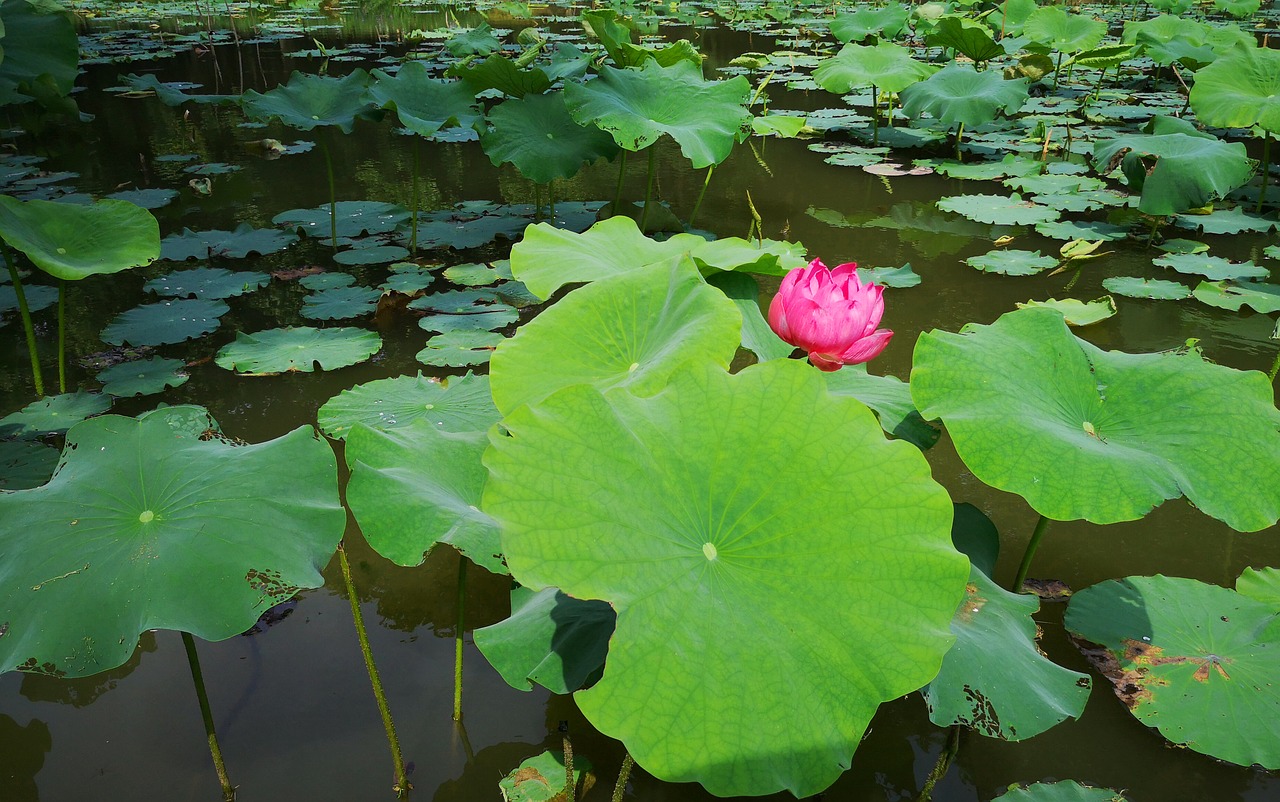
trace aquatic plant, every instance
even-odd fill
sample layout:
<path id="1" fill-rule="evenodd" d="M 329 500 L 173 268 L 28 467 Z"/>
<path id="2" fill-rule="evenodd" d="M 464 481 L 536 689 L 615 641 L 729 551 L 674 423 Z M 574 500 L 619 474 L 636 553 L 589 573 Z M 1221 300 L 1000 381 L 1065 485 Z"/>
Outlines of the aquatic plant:
<path id="1" fill-rule="evenodd" d="M 893 334 L 891 330 L 878 328 L 884 309 L 883 288 L 873 283 L 863 284 L 857 275 L 855 262 L 828 268 L 816 258 L 806 268 L 796 268 L 788 273 L 770 304 L 768 318 L 770 326 L 781 339 L 807 352 L 810 363 L 824 371 L 835 371 L 845 365 L 862 363 L 874 358 L 887 346 Z"/>

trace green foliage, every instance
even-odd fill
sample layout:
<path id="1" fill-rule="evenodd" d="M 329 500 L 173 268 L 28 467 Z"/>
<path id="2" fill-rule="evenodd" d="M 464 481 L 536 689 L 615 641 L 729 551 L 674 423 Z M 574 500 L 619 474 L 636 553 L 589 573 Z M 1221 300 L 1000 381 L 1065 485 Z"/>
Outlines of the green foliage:
<path id="1" fill-rule="evenodd" d="M 913 59 L 910 49 L 899 45 L 881 42 L 873 46 L 847 44 L 834 56 L 819 63 L 813 74 L 814 80 L 825 90 L 839 94 L 844 94 L 859 88 L 874 86 L 880 91 L 896 93 L 934 74 L 938 68 Z"/>
<path id="2" fill-rule="evenodd" d="M 1006 55 L 1004 48 L 993 39 L 991 33 L 984 25 L 964 17 L 948 15 L 940 19 L 927 40 L 930 46 L 949 48 L 980 64 Z"/>
<path id="3" fill-rule="evenodd" d="M 316 369 L 333 370 L 362 362 L 378 351 L 382 345 L 381 338 L 374 332 L 348 327 L 329 328 L 321 330 L 309 327 L 271 329 L 254 333 L 237 332 L 235 341 L 222 347 L 215 357 L 216 365 L 243 375 L 270 375 L 287 372 L 311 372 Z"/>
<path id="4" fill-rule="evenodd" d="M 1127 798 L 1110 789 L 1082 785 L 1073 780 L 1064 780 L 1052 783 L 1036 783 L 1023 788 L 1016 788 L 996 798 L 997 802 L 1125 802 Z"/>
<path id="5" fill-rule="evenodd" d="M 0 437 L 27 439 L 63 433 L 72 426 L 90 417 L 106 412 L 111 406 L 111 399 L 101 393 L 77 392 L 44 397 L 0 419 Z"/>
<path id="6" fill-rule="evenodd" d="M 570 114 L 565 102 L 565 92 L 556 92 L 509 99 L 489 111 L 490 130 L 481 137 L 481 144 L 493 165 L 511 163 L 527 178 L 538 183 L 546 183 L 558 178 L 565 179 L 573 177 L 583 166 L 601 158 L 612 159 L 620 150 L 610 135 L 591 124 L 578 124 Z"/>
<path id="7" fill-rule="evenodd" d="M 264 94 L 250 88 L 241 97 L 241 104 L 249 118 L 264 121 L 276 118 L 286 125 L 301 130 L 309 130 L 321 126 L 336 126 L 344 133 L 351 133 L 358 118 L 367 119 L 376 117 L 376 107 L 369 93 L 370 76 L 363 70 L 357 69 L 345 76 L 336 78 L 293 71 L 287 84 L 280 85 Z"/>
<path id="8" fill-rule="evenodd" d="M 221 300 L 203 299 L 178 299 L 140 305 L 117 315 L 100 335 L 102 340 L 113 345 L 154 346 L 179 343 L 202 336 L 218 329 L 221 324 L 221 317 L 229 311 L 228 305 Z"/>
<path id="9" fill-rule="evenodd" d="M 1228 54 L 1196 72 L 1189 99 L 1197 118 L 1206 125 L 1228 128 L 1247 128 L 1256 126 L 1270 133 L 1280 133 L 1280 52 L 1256 47 L 1237 47 Z"/>
<path id="10" fill-rule="evenodd" d="M 511 591 L 511 616 L 497 624 L 477 629 L 474 634 L 475 645 L 509 685 L 520 690 L 531 690 L 534 682 L 557 694 L 568 694 L 593 684 L 600 679 L 616 619 L 613 608 L 605 602 L 574 599 L 553 586 L 537 592 L 519 586 Z"/>
<path id="11" fill-rule="evenodd" d="M 0 106 L 40 99 L 54 110 L 75 112 L 74 104 L 67 106 L 55 101 L 70 96 L 78 72 L 79 48 L 72 16 L 54 2 L 30 2 L 26 0 L 4 0 L 0 9 Z"/>
<path id="12" fill-rule="evenodd" d="M 896 0 L 878 8 L 870 7 L 862 7 L 848 13 L 838 13 L 831 20 L 830 29 L 833 36 L 845 43 L 860 41 L 873 36 L 877 36 L 887 39 L 894 39 L 905 29 L 909 13 L 909 8 Z"/>
<path id="13" fill-rule="evenodd" d="M 181 386 L 190 378 L 182 369 L 186 365 L 181 360 L 153 357 L 147 359 L 121 363 L 108 368 L 99 373 L 96 378 L 104 385 L 103 390 L 105 394 L 117 397 L 126 397 L 151 394 L 160 392 L 167 388 Z"/>
<path id="14" fill-rule="evenodd" d="M 420 372 L 415 376 L 402 376 L 360 384 L 330 399 L 318 411 L 318 422 L 321 430 L 331 438 L 342 440 L 357 422 L 377 431 L 389 431 L 424 419 L 442 431 L 457 432 L 485 431 L 501 417 L 491 399 L 488 376 L 470 373 L 445 380 L 426 378 Z"/>
<path id="15" fill-rule="evenodd" d="M 370 95 L 380 107 L 394 110 L 401 124 L 421 137 L 430 137 L 443 128 L 453 126 L 482 128 L 483 115 L 472 90 L 463 82 L 448 82 L 430 78 L 428 69 L 418 61 L 406 62 L 393 76 L 378 69 L 372 72 L 373 81 L 369 85 Z"/>
<path id="16" fill-rule="evenodd" d="M 38 268 L 59 279 L 79 280 L 91 275 L 113 273 L 152 262 L 160 256 L 159 224 L 150 212 L 126 201 L 102 200 L 83 205 L 38 200 L 22 201 L 0 194 L 0 236 L 12 247 L 23 252 Z"/>
<path id="17" fill-rule="evenodd" d="M 1058 6 L 1045 6 L 1037 9 L 1028 16 L 1021 32 L 1033 42 L 1054 51 L 1072 54 L 1090 50 L 1098 46 L 1107 31 L 1106 23 L 1064 9 Z"/>
<path id="18" fill-rule="evenodd" d="M 901 97 L 905 113 L 912 117 L 927 113 L 949 126 L 959 124 L 971 128 L 993 121 L 1001 113 L 1014 114 L 1028 98 L 1028 80 L 1021 78 L 1007 80 L 995 71 L 977 72 L 972 65 L 953 63 L 921 82 L 902 89 Z"/>

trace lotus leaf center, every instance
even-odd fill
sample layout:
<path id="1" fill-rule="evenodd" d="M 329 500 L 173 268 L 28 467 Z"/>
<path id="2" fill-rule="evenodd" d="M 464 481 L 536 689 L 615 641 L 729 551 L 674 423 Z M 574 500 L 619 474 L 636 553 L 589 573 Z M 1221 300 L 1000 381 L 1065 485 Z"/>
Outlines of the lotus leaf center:
<path id="1" fill-rule="evenodd" d="M 155 518 L 155 513 L 150 510 L 145 510 L 139 514 L 138 518 L 139 522 L 144 524 L 149 523 Z"/>
<path id="2" fill-rule="evenodd" d="M 708 560 L 713 561 L 717 559 L 718 553 L 714 544 L 708 542 L 703 545 L 702 550 L 705 556 Z"/>
<path id="3" fill-rule="evenodd" d="M 427 410 L 430 410 L 434 408 L 434 404 L 432 403 L 427 403 L 424 408 Z"/>
<path id="4" fill-rule="evenodd" d="M 629 366 L 628 371 L 630 373 L 635 372 L 639 366 L 639 362 L 634 362 Z"/>

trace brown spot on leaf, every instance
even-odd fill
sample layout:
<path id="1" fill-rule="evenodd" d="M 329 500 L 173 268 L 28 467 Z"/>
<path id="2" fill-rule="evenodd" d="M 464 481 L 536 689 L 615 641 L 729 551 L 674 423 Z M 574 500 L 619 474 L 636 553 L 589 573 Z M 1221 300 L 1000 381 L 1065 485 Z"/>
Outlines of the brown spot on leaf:
<path id="1" fill-rule="evenodd" d="M 299 279 L 307 276 L 325 272 L 322 268 L 312 265 L 299 268 L 274 271 L 270 274 L 273 278 L 283 281 L 290 281 Z"/>
<path id="2" fill-rule="evenodd" d="M 1064 603 L 1072 596 L 1073 592 L 1069 585 L 1058 579 L 1026 579 L 1022 586 L 1022 592 L 1034 594 L 1047 603 Z"/>
<path id="3" fill-rule="evenodd" d="M 974 614 L 978 613 L 984 607 L 988 600 L 981 596 L 977 595 L 978 587 L 973 583 L 968 583 L 965 589 L 966 597 L 957 612 L 956 617 L 966 623 L 970 622 Z"/>
<path id="4" fill-rule="evenodd" d="M 1125 706 L 1131 710 L 1151 698 L 1151 693 L 1144 684 L 1145 679 L 1141 671 L 1124 667 L 1112 652 L 1100 645 L 1072 635 L 1071 639 L 1089 663 L 1111 682 L 1115 694 Z"/>

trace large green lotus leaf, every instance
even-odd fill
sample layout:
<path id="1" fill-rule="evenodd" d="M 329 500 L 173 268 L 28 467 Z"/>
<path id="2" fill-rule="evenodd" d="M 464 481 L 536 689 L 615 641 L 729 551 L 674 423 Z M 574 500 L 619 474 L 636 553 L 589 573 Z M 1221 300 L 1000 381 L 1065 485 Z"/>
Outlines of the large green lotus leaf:
<path id="1" fill-rule="evenodd" d="M 473 92 L 465 83 L 444 81 L 431 78 L 429 69 L 419 61 L 408 61 L 393 76 L 377 69 L 371 74 L 375 80 L 369 85 L 370 95 L 378 105 L 395 110 L 401 125 L 424 137 L 430 137 L 442 128 L 452 126 L 477 127 L 482 123 L 483 115 Z"/>
<path id="2" fill-rule="evenodd" d="M 1034 42 L 1054 50 L 1070 54 L 1093 49 L 1100 43 L 1107 31 L 1107 23 L 1068 11 L 1058 6 L 1046 6 L 1033 11 L 1023 25 L 1022 34 Z"/>
<path id="3" fill-rule="evenodd" d="M 347 432 L 345 458 L 352 472 L 345 497 L 369 545 L 381 555 L 401 566 L 418 566 L 437 543 L 447 543 L 490 572 L 505 574 L 497 526 L 478 506 L 488 475 L 480 460 L 488 439 L 484 432 L 447 432 L 430 420 L 420 418 L 409 424 L 381 432 L 358 422 Z"/>
<path id="4" fill-rule="evenodd" d="M 0 236 L 13 247 L 21 251 L 41 270 L 59 279 L 78 280 L 94 274 L 107 274 L 150 263 L 160 257 L 159 223 L 149 211 L 126 201 L 100 200 L 84 205 L 40 200 L 22 201 L 0 194 Z"/>
<path id="5" fill-rule="evenodd" d="M 481 137 L 481 145 L 495 166 L 510 162 L 527 178 L 537 183 L 546 183 L 558 178 L 565 179 L 573 177 L 583 166 L 600 158 L 611 159 L 619 150 L 609 134 L 590 124 L 578 124 L 566 108 L 564 92 L 558 92 L 509 99 L 490 110 L 488 118 L 492 128 Z"/>
<path id="6" fill-rule="evenodd" d="M 510 261 L 512 274 L 539 298 L 546 299 L 564 284 L 592 281 L 640 269 L 691 251 L 706 241 L 692 234 L 678 234 L 660 243 L 645 237 L 631 218 L 619 215 L 596 223 L 583 233 L 562 230 L 544 222 L 526 227 L 523 238 L 512 247 Z"/>
<path id="7" fill-rule="evenodd" d="M 0 418 L 0 438 L 11 438 L 28 439 L 65 432 L 72 426 L 90 417 L 106 412 L 111 406 L 111 399 L 100 393 L 78 391 L 76 392 L 44 397 L 32 402 L 20 410 Z"/>
<path id="8" fill-rule="evenodd" d="M 1280 613 L 1280 568 L 1271 568 L 1255 569 L 1250 567 L 1245 569 L 1237 580 L 1236 587 L 1237 592 L 1252 599 L 1271 605 Z"/>
<path id="9" fill-rule="evenodd" d="M 1256 282 L 1237 283 L 1226 281 L 1212 282 L 1203 280 L 1192 290 L 1192 295 L 1198 300 L 1209 305 L 1238 312 L 1242 306 L 1247 306 L 1260 313 L 1267 314 L 1280 311 L 1280 285 Z"/>
<path id="10" fill-rule="evenodd" d="M 486 56 L 500 49 L 502 45 L 493 34 L 493 30 L 487 22 L 482 22 L 478 27 L 456 34 L 443 44 L 452 56 L 460 57 L 468 55 L 475 55 Z"/>
<path id="11" fill-rule="evenodd" d="M 1191 253 L 1189 254 L 1171 254 L 1154 259 L 1153 264 L 1162 267 L 1170 268 L 1184 274 L 1199 275 L 1214 281 L 1230 279 L 1236 280 L 1266 278 L 1270 272 L 1267 268 L 1259 266 L 1251 261 L 1241 262 L 1234 262 L 1221 257 L 1211 256 L 1206 253 Z"/>
<path id="12" fill-rule="evenodd" d="M 350 327 L 319 329 L 308 327 L 290 327 L 273 329 L 252 333 L 238 332 L 235 341 L 224 346 L 217 353 L 215 361 L 219 366 L 243 375 L 272 375 L 287 372 L 313 372 L 317 365 L 323 370 L 332 370 L 356 364 L 369 358 L 381 348 L 383 342 L 377 333 Z"/>
<path id="13" fill-rule="evenodd" d="M 760 362 L 787 357 L 795 351 L 795 347 L 783 341 L 771 329 L 761 310 L 760 287 L 756 279 L 750 275 L 731 271 L 712 274 L 707 277 L 707 283 L 723 292 L 736 306 L 741 316 L 742 324 L 740 336 L 742 346 L 754 353 Z"/>
<path id="14" fill-rule="evenodd" d="M 351 133 L 357 117 L 369 118 L 376 108 L 369 91 L 370 76 L 362 69 L 357 69 L 347 75 L 339 78 L 304 73 L 297 71 L 293 72 L 287 84 L 279 85 L 264 94 L 251 89 L 241 95 L 241 104 L 248 116 L 258 120 L 278 119 L 285 125 L 302 130 L 310 130 L 319 126 L 336 126 L 344 133 Z"/>
<path id="15" fill-rule="evenodd" d="M 913 118 L 927 113 L 949 126 L 961 124 L 971 128 L 991 122 L 1002 112 L 1012 114 L 1018 111 L 1028 98 L 1028 81 L 1023 78 L 1006 80 L 995 70 L 978 71 L 970 64 L 953 63 L 926 79 L 903 89 L 901 95 L 904 113 Z"/>
<path id="16" fill-rule="evenodd" d="M 598 38 L 610 57 L 618 67 L 640 67 L 650 59 L 665 67 L 682 60 L 698 65 L 702 64 L 702 55 L 686 40 L 680 40 L 658 49 L 632 44 L 631 39 L 631 29 L 617 21 L 617 12 L 611 9 L 584 11 L 581 18 L 585 28 Z"/>
<path id="17" fill-rule="evenodd" d="M 520 407 L 503 421 L 511 436 L 493 436 L 484 461 L 491 473 L 482 506 L 501 523 L 504 552 L 516 581 L 533 589 L 556 586 L 575 598 L 608 601 L 619 614 L 603 677 L 596 685 L 575 695 L 579 707 L 598 730 L 620 739 L 642 767 L 665 781 L 699 781 L 715 795 L 764 794 L 787 788 L 800 797 L 818 792 L 840 776 L 879 703 L 920 687 L 934 676 L 952 637 L 946 631 L 967 576 L 966 560 L 950 544 L 951 503 L 915 446 L 885 440 L 871 413 L 857 400 L 829 396 L 820 373 L 799 361 L 773 360 L 730 375 L 714 365 L 690 365 L 655 396 L 639 398 L 619 387 L 602 394 L 590 385 L 569 386 L 536 405 Z M 848 488 L 876 487 L 874 502 Z M 771 632 L 770 648 L 759 649 L 759 634 Z M 824 670 L 811 670 L 816 655 Z"/>
<path id="18" fill-rule="evenodd" d="M 499 54 L 492 54 L 482 62 L 474 66 L 456 66 L 450 70 L 448 74 L 457 76 L 476 94 L 492 88 L 512 97 L 522 97 L 528 94 L 538 94 L 550 88 L 553 80 L 540 68 L 521 69 L 511 60 Z"/>
<path id="19" fill-rule="evenodd" d="M 1165 738 L 1196 751 L 1240 765 L 1257 764 L 1269 769 L 1280 768 L 1280 663 L 1275 654 L 1280 645 L 1276 606 L 1227 589 L 1190 579 L 1154 575 L 1106 581 L 1073 594 L 1063 623 L 1070 632 L 1105 649 L 1104 671 L 1115 686 L 1116 693 L 1138 720 L 1157 729 Z"/>
<path id="20" fill-rule="evenodd" d="M 805 247 L 800 243 L 768 239 L 748 240 L 738 237 L 725 237 L 696 244 L 690 240 L 694 247 L 688 253 L 702 271 L 741 271 L 768 275 L 785 276 L 790 270 L 803 265 L 807 261 Z"/>
<path id="21" fill-rule="evenodd" d="M 878 376 L 868 373 L 864 364 L 846 366 L 839 370 L 824 374 L 828 389 L 832 395 L 856 398 L 875 412 L 885 432 L 915 445 L 923 450 L 932 447 L 940 437 L 940 431 L 925 421 L 913 404 L 908 384 L 892 376 Z"/>
<path id="22" fill-rule="evenodd" d="M 517 586 L 511 593 L 511 615 L 500 623 L 474 630 L 475 645 L 512 688 L 528 691 L 536 683 L 557 694 L 568 694 L 595 683 L 601 675 L 617 616 L 609 604 L 599 601 L 574 599 L 553 586 L 537 591 Z"/>
<path id="23" fill-rule="evenodd" d="M 1163 133 L 1131 134 L 1123 135 L 1094 144 L 1094 158 L 1100 172 L 1109 172 L 1120 166 L 1130 186 L 1141 193 L 1138 209 L 1150 215 L 1172 215 L 1203 206 L 1249 181 L 1255 171 L 1242 142 L 1228 143 L 1198 132 L 1182 121 L 1171 123 L 1171 118 L 1155 118 L 1149 129 Z"/>
<path id="24" fill-rule="evenodd" d="M 443 380 L 423 377 L 420 372 L 415 376 L 402 376 L 368 382 L 344 391 L 324 404 L 318 412 L 318 422 L 322 432 L 335 439 L 343 439 L 355 424 L 360 423 L 378 431 L 387 431 L 425 419 L 442 431 L 461 432 L 485 431 L 501 418 L 490 396 L 488 376 L 468 374 Z"/>
<path id="25" fill-rule="evenodd" d="M 222 268 L 199 267 L 187 270 L 182 270 L 147 281 L 143 289 L 166 297 L 187 298 L 222 299 L 238 296 L 260 288 L 271 280 L 268 274 L 255 271 L 232 271 Z"/>
<path id="26" fill-rule="evenodd" d="M 1005 49 L 993 39 L 989 29 L 980 23 L 960 16 L 949 15 L 940 19 L 931 33 L 927 36 L 927 43 L 931 46 L 950 48 L 976 62 L 983 63 L 1006 55 Z"/>
<path id="27" fill-rule="evenodd" d="M 198 299 L 178 299 L 140 305 L 117 315 L 100 335 L 103 341 L 114 345 L 153 346 L 177 343 L 196 338 L 214 331 L 221 325 L 220 317 L 229 311 L 228 305 L 220 300 Z"/>
<path id="28" fill-rule="evenodd" d="M 266 609 L 293 596 L 300 589 L 322 586 L 321 571 L 342 536 L 346 518 L 338 497 L 334 452 L 308 426 L 259 445 L 233 446 L 216 437 L 205 440 L 191 418 L 202 417 L 208 430 L 216 426 L 201 408 L 164 408 L 135 419 L 111 415 L 84 422 L 71 429 L 59 468 L 43 487 L 0 495 L 0 539 L 6 544 L 0 562 L 0 629 L 0 670 L 15 669 L 71 677 L 91 675 L 121 665 L 132 655 L 140 632 L 157 628 L 183 630 L 210 641 L 228 638 L 249 628 Z"/>
<path id="29" fill-rule="evenodd" d="M 1268 233 L 1280 225 L 1275 219 L 1246 212 L 1239 206 L 1228 209 L 1219 208 L 1208 214 L 1185 214 L 1174 218 L 1177 227 L 1200 231 L 1206 234 L 1235 234 L 1246 232 Z"/>
<path id="30" fill-rule="evenodd" d="M 1280 420 L 1266 376 L 1207 363 L 1194 353 L 1131 354 L 1101 350 L 1071 334 L 1061 314 L 1051 309 L 1029 308 L 1004 315 L 991 325 L 968 325 L 958 334 L 934 331 L 921 334 L 915 350 L 911 383 L 913 398 L 925 418 L 941 417 L 967 467 L 984 483 L 1023 496 L 1036 511 L 1054 520 L 1085 519 L 1098 524 L 1138 519 L 1164 500 L 1184 495 L 1204 512 L 1244 532 L 1270 527 L 1280 516 Z"/>
<path id="31" fill-rule="evenodd" d="M 824 90 L 845 95 L 855 89 L 872 86 L 883 92 L 898 92 L 932 75 L 938 68 L 914 59 L 909 48 L 885 42 L 872 46 L 847 44 L 834 56 L 819 63 L 814 72 L 814 79 Z"/>
<path id="32" fill-rule="evenodd" d="M 74 23 L 70 14 L 54 3 L 34 3 L 27 0 L 6 0 L 0 7 L 0 105 L 25 101 L 38 92 L 35 85 L 42 81 L 50 81 L 57 94 L 65 97 L 70 94 L 78 73 L 79 49 Z"/>
<path id="33" fill-rule="evenodd" d="M 881 8 L 871 8 L 863 7 L 849 13 L 838 13 L 831 19 L 830 28 L 832 35 L 842 42 L 859 41 L 874 35 L 887 39 L 892 39 L 898 36 L 906 26 L 909 13 L 908 7 L 899 2 L 892 2 Z"/>
<path id="34" fill-rule="evenodd" d="M 27 489 L 41 485 L 48 481 L 56 466 L 59 458 L 59 450 L 36 441 L 20 440 L 14 441 L 0 440 L 0 491 L 7 491 Z"/>
<path id="35" fill-rule="evenodd" d="M 1054 664 L 1037 648 L 1038 626 L 1032 617 L 1040 607 L 1037 596 L 1007 592 L 975 566 L 950 626 L 957 643 L 947 653 L 938 676 L 930 682 L 924 693 L 932 723 L 942 727 L 962 724 L 986 736 L 1015 741 L 1034 737 L 1069 717 L 1079 719 L 1087 701 L 1092 683 L 1088 676 Z"/>
<path id="36" fill-rule="evenodd" d="M 1280 52 L 1254 46 L 1239 47 L 1196 72 L 1190 95 L 1190 102 L 1197 118 L 1206 125 L 1224 128 L 1249 128 L 1256 125 L 1266 131 L 1280 134 Z"/>
<path id="37" fill-rule="evenodd" d="M 996 798 L 996 802 L 1126 802 L 1126 798 L 1119 793 L 1109 789 L 1082 785 L 1073 780 L 1065 780 L 1052 783 L 1038 783 L 1022 788 L 1016 788 Z"/>
<path id="38" fill-rule="evenodd" d="M 570 114 L 582 125 L 593 124 L 611 134 L 618 146 L 630 151 L 639 151 L 651 145 L 665 133 L 675 139 L 694 168 L 702 168 L 725 161 L 736 141 L 743 141 L 750 135 L 752 116 L 747 107 L 752 86 L 741 76 L 718 82 L 704 80 L 700 66 L 681 60 L 666 68 L 654 60 L 646 60 L 641 69 L 620 69 L 604 66 L 598 79 L 584 83 L 570 83 L 564 90 Z"/>
<path id="39" fill-rule="evenodd" d="M 1103 280 L 1103 286 L 1108 292 L 1127 297 L 1164 300 L 1180 300 L 1191 297 L 1191 291 L 1183 284 L 1171 281 L 1145 278 L 1127 277 L 1111 277 Z"/>
<path id="40" fill-rule="evenodd" d="M 668 263 L 598 281 L 576 290 L 521 327 L 515 336 L 501 343 L 490 360 L 491 389 L 496 406 L 505 416 L 522 404 L 534 404 L 563 387 L 581 383 L 590 384 L 603 391 L 619 385 L 643 396 L 663 388 L 673 373 L 689 361 L 709 362 L 727 370 L 740 342 L 741 316 L 731 302 L 719 291 L 706 285 L 691 261 L 680 256 Z"/>
<path id="41" fill-rule="evenodd" d="M 219 230 L 195 231 L 184 228 L 181 233 L 168 235 L 160 244 L 160 255 L 162 259 L 177 261 L 193 259 L 204 260 L 212 257 L 243 258 L 253 253 L 264 255 L 281 251 L 298 240 L 297 234 L 267 228 L 257 229 L 247 223 L 241 223 L 232 231 Z"/>

